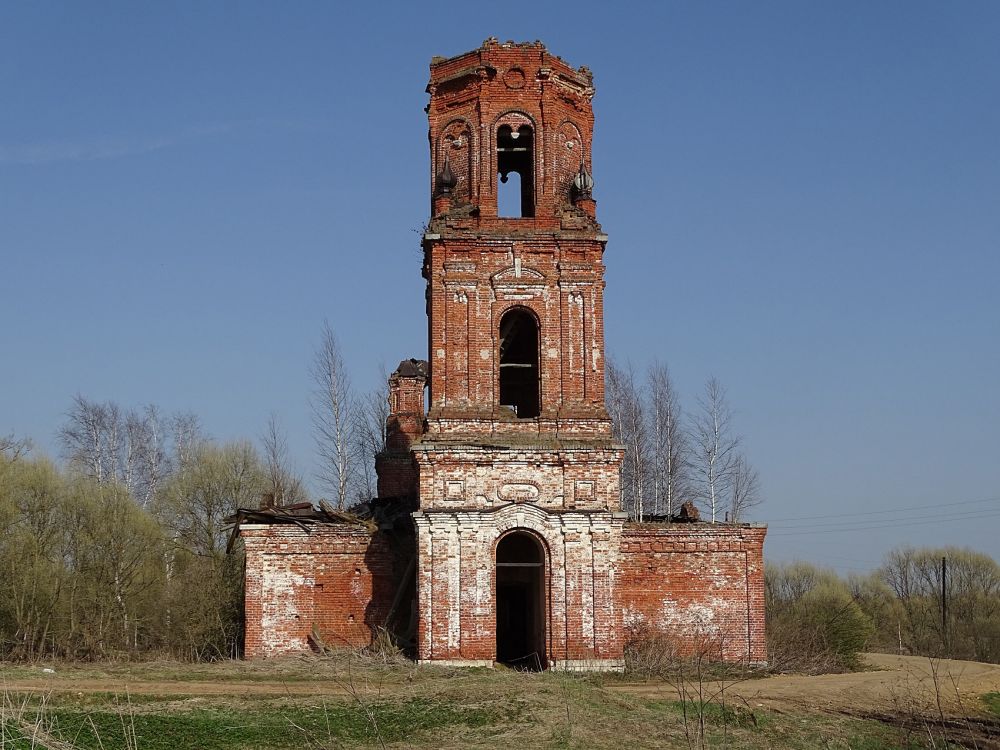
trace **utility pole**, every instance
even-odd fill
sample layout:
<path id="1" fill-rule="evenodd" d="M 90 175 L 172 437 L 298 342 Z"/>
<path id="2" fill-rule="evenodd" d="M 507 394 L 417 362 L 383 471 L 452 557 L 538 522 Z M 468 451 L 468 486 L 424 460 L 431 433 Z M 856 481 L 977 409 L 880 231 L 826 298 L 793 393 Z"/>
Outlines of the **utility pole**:
<path id="1" fill-rule="evenodd" d="M 947 570 L 946 557 L 942 557 L 941 562 L 941 605 L 942 627 L 942 639 L 946 654 L 948 653 L 947 613 Z"/>

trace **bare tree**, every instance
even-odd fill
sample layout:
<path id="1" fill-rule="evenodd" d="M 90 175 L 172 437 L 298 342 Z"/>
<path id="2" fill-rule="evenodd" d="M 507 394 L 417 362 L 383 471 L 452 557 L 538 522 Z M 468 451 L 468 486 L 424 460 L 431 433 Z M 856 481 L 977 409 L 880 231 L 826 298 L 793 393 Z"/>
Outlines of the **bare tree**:
<path id="1" fill-rule="evenodd" d="M 109 418 L 104 404 L 89 401 L 81 395 L 77 394 L 67 415 L 67 423 L 60 429 L 59 436 L 66 458 L 71 465 L 99 482 L 103 482 L 110 472 L 108 466 L 107 425 Z"/>
<path id="2" fill-rule="evenodd" d="M 375 457 L 385 449 L 386 439 L 386 424 L 389 413 L 388 379 L 384 367 L 380 366 L 380 386 L 364 394 L 355 404 L 353 432 L 354 436 L 354 454 L 357 471 L 356 493 L 358 501 L 363 502 L 369 500 L 377 495 L 377 477 L 374 470 Z"/>
<path id="3" fill-rule="evenodd" d="M 696 484 L 696 495 L 710 512 L 712 523 L 716 522 L 718 513 L 731 489 L 734 468 L 738 457 L 737 450 L 741 440 L 733 431 L 733 413 L 728 403 L 725 389 L 716 378 L 712 377 L 707 381 L 703 394 L 697 399 L 698 409 L 691 422 L 691 437 L 693 444 L 693 458 L 694 470 L 698 480 Z"/>
<path id="4" fill-rule="evenodd" d="M 114 402 L 93 402 L 77 394 L 67 415 L 67 421 L 59 433 L 65 457 L 76 470 L 100 483 L 120 482 L 132 498 L 140 505 L 146 507 L 151 501 L 154 493 L 168 471 L 168 460 L 163 445 L 163 431 L 162 420 L 156 406 L 150 405 L 141 410 L 124 411 Z"/>
<path id="5" fill-rule="evenodd" d="M 741 522 L 746 512 L 751 508 L 761 503 L 762 499 L 760 493 L 758 473 L 742 453 L 736 456 L 732 469 L 729 490 L 729 520 L 734 523 Z"/>
<path id="6" fill-rule="evenodd" d="M 612 421 L 615 438 L 625 446 L 625 455 L 622 470 L 622 507 L 635 518 L 642 522 L 644 515 L 644 496 L 649 465 L 649 441 L 641 391 L 636 385 L 633 367 L 629 364 L 626 370 L 622 368 L 610 359 L 607 364 L 607 403 Z"/>
<path id="7" fill-rule="evenodd" d="M 25 439 L 16 439 L 13 433 L 6 435 L 0 435 L 0 457 L 12 463 L 20 458 L 29 452 L 31 448 L 31 444 L 29 440 Z"/>
<path id="8" fill-rule="evenodd" d="M 288 453 L 287 438 L 276 414 L 271 413 L 265 431 L 261 438 L 265 476 L 269 486 L 268 490 L 278 505 L 289 505 L 306 500 L 306 495 L 301 477 L 292 469 Z"/>
<path id="9" fill-rule="evenodd" d="M 310 371 L 314 386 L 310 402 L 312 412 L 315 440 L 320 463 L 317 478 L 322 486 L 336 497 L 338 508 L 346 507 L 355 466 L 351 437 L 354 406 L 351 385 L 335 334 L 328 322 L 324 320 L 319 348 L 316 352 Z"/>
<path id="10" fill-rule="evenodd" d="M 125 484 L 136 501 L 143 507 L 149 507 L 157 491 L 170 471 L 169 458 L 164 445 L 164 422 L 158 408 L 150 403 L 140 412 L 132 410 L 125 415 L 124 422 L 126 459 L 124 469 L 126 475 Z"/>
<path id="11" fill-rule="evenodd" d="M 655 360 L 647 372 L 649 401 L 650 470 L 652 490 L 652 511 L 654 515 L 672 515 L 682 495 L 686 478 L 686 441 L 683 427 L 681 406 L 666 365 Z"/>
<path id="12" fill-rule="evenodd" d="M 205 440 L 201 427 L 199 418 L 193 412 L 182 412 L 174 415 L 170 421 L 170 425 L 173 441 L 174 458 L 177 470 L 182 471 L 186 469 L 194 459 L 198 448 Z"/>

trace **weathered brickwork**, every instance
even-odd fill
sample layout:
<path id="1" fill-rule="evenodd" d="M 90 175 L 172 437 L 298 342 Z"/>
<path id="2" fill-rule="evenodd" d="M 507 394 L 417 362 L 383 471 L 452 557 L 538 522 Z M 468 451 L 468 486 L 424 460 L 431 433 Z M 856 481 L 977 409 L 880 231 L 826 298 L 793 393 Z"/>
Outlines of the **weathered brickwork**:
<path id="1" fill-rule="evenodd" d="M 621 609 L 615 599 L 614 579 L 624 519 L 616 514 L 565 512 L 551 515 L 533 504 L 507 504 L 493 511 L 418 512 L 415 516 L 419 541 L 419 616 L 418 651 L 420 660 L 492 665 L 497 653 L 496 614 L 496 545 L 503 535 L 514 530 L 533 535 L 543 546 L 547 560 L 544 572 L 544 652 L 541 659 L 551 668 L 621 668 L 622 649 Z"/>
<path id="2" fill-rule="evenodd" d="M 724 659 L 764 662 L 762 527 L 700 524 L 630 524 L 620 510 L 621 446 L 615 444 L 605 403 L 604 254 L 607 239 L 596 219 L 591 158 L 593 80 L 587 68 L 573 69 L 539 44 L 501 44 L 492 39 L 466 55 L 432 60 L 428 110 L 432 215 L 423 239 L 429 360 L 404 360 L 390 378 L 386 449 L 376 459 L 379 499 L 407 503 L 407 534 L 375 532 L 349 524 L 331 524 L 309 534 L 295 526 L 243 526 L 247 554 L 247 656 L 263 656 L 304 649 L 314 625 L 327 644 L 363 645 L 402 608 L 412 616 L 396 633 L 420 662 L 492 665 L 497 660 L 530 668 L 621 669 L 625 641 L 647 632 L 670 632 L 682 650 L 709 646 Z M 519 175 L 519 217 L 499 216 L 498 194 L 504 177 Z"/>
<path id="3" fill-rule="evenodd" d="M 410 451 L 411 444 L 423 435 L 425 414 L 424 389 L 427 378 L 427 362 L 412 359 L 403 361 L 389 379 L 389 415 L 386 422 L 386 444 L 384 449 L 376 458 L 377 488 L 378 498 L 407 498 L 416 496 L 418 476 L 416 463 Z"/>
<path id="4" fill-rule="evenodd" d="M 264 525 L 244 524 L 240 531 L 246 549 L 245 654 L 247 658 L 267 657 L 307 650 L 314 627 L 327 645 L 364 646 L 370 644 L 373 629 L 383 626 L 396 590 L 399 576 L 398 555 L 387 535 L 371 532 L 363 527 L 345 524 L 318 526 L 308 531 L 293 525 Z"/>
<path id="5" fill-rule="evenodd" d="M 619 600 L 626 638 L 652 632 L 663 632 L 676 637 L 682 650 L 705 649 L 710 655 L 759 663 L 766 662 L 764 610 L 763 544 L 766 531 L 763 527 L 701 524 L 642 525 L 628 523 L 623 532 L 618 571 Z"/>
<path id="6" fill-rule="evenodd" d="M 604 403 L 603 254 L 607 238 L 586 208 L 572 198 L 572 182 L 582 164 L 589 170 L 593 126 L 592 77 L 586 69 L 574 70 L 540 45 L 505 45 L 489 42 L 479 49 L 456 58 L 432 61 L 428 112 L 432 179 L 438 179 L 446 158 L 458 181 L 448 201 L 435 201 L 434 213 L 424 240 L 430 335 L 431 395 L 428 435 L 559 436 L 611 436 Z M 496 379 L 501 317 L 514 307 L 530 311 L 539 328 L 540 414 L 531 422 L 515 419 L 501 408 Z M 498 159 L 497 132 L 505 124 L 527 126 L 532 132 L 533 216 L 513 218 L 497 217 Z"/>

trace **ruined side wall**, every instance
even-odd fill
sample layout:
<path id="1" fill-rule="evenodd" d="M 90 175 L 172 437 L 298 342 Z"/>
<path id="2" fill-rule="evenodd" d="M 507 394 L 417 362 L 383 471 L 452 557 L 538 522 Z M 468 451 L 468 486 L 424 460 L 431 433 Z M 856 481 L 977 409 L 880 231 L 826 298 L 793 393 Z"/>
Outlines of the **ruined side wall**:
<path id="1" fill-rule="evenodd" d="M 244 525 L 240 532 L 246 548 L 245 639 L 245 658 L 259 658 L 303 651 L 309 648 L 308 638 L 314 626 L 328 646 L 365 646 L 371 643 L 373 629 L 383 624 L 396 592 L 399 567 L 387 535 L 383 533 L 370 533 L 365 527 L 345 525 L 313 526 L 310 532 L 292 525 Z"/>
<path id="2" fill-rule="evenodd" d="M 763 543 L 767 528 L 700 524 L 650 525 L 630 524 L 623 530 L 617 593 L 622 612 L 626 639 L 650 632 L 663 632 L 676 638 L 681 649 L 689 651 L 704 647 L 728 660 L 761 663 L 767 660 L 764 623 Z"/>

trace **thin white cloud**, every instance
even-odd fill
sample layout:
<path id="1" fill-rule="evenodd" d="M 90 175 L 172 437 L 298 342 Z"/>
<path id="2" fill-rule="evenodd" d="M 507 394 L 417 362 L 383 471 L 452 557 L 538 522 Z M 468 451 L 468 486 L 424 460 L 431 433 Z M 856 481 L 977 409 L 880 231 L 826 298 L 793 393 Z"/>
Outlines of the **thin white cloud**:
<path id="1" fill-rule="evenodd" d="M 190 129 L 179 134 L 148 137 L 117 136 L 90 140 L 56 141 L 14 145 L 0 145 L 0 164 L 17 165 L 37 165 L 75 161 L 90 161 L 120 158 L 144 154 L 168 148 L 181 143 L 232 130 L 233 124 L 219 124 Z"/>

